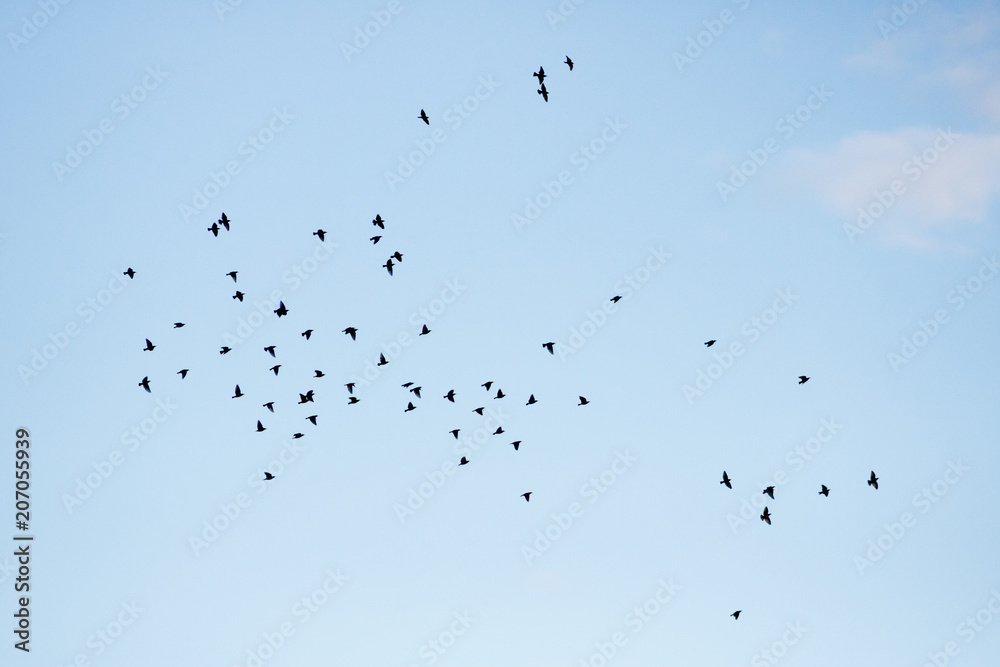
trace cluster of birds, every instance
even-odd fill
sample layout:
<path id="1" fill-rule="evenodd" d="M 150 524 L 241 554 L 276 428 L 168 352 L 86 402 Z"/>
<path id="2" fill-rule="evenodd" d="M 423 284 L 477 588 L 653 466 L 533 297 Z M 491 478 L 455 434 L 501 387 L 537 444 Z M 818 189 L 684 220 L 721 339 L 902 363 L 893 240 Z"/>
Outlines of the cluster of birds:
<path id="1" fill-rule="evenodd" d="M 394 259 L 396 263 L 401 263 L 403 256 L 399 251 L 395 251 L 382 266 L 382 267 L 387 269 L 388 275 L 393 276 Z M 385 220 L 381 218 L 380 214 L 377 214 L 375 218 L 372 220 L 372 224 L 381 230 L 385 231 Z M 375 245 L 381 240 L 382 236 L 380 235 L 374 235 L 369 240 Z M 421 109 L 421 112 L 426 119 L 426 116 Z"/>
<path id="2" fill-rule="evenodd" d="M 541 95 L 544 101 L 548 103 L 549 92 L 544 82 L 546 75 L 543 66 L 540 66 L 537 72 L 532 73 L 538 80 L 540 87 L 536 92 Z M 568 66 L 569 70 L 573 71 L 574 63 L 570 57 L 566 56 L 564 63 Z"/>

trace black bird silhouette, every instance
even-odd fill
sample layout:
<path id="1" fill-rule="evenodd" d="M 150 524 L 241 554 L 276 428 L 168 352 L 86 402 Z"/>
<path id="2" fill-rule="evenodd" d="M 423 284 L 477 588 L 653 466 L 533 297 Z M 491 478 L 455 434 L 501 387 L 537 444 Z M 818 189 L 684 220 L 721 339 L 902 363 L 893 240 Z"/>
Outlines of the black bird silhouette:
<path id="1" fill-rule="evenodd" d="M 541 95 L 546 103 L 548 100 L 548 92 L 544 83 L 543 83 L 537 93 Z"/>
<path id="2" fill-rule="evenodd" d="M 245 295 L 241 291 L 237 290 L 235 294 L 234 294 L 232 298 L 237 299 L 241 302 L 242 302 Z"/>
<path id="3" fill-rule="evenodd" d="M 231 398 L 236 398 L 241 397 L 244 395 L 241 391 L 241 390 L 238 384 L 237 384 L 235 388 L 235 392 L 233 397 Z"/>
<path id="4" fill-rule="evenodd" d="M 145 349 L 144 347 L 142 351 L 152 351 L 155 347 L 148 338 L 146 340 L 145 338 L 146 345 Z"/>
<path id="5" fill-rule="evenodd" d="M 353 394 L 353 390 L 356 383 L 352 382 L 350 382 L 345 384 L 345 386 L 348 390 L 350 394 Z"/>
<path id="6" fill-rule="evenodd" d="M 228 353 L 232 349 L 227 346 L 222 346 L 220 350 L 220 355 L 222 355 Z"/>
<path id="7" fill-rule="evenodd" d="M 765 488 L 762 493 L 763 494 L 769 495 L 769 496 L 773 501 L 774 497 L 774 488 L 776 488 L 772 485 Z"/>
<path id="8" fill-rule="evenodd" d="M 294 439 L 298 439 L 305 436 L 301 433 L 296 432 L 298 433 L 293 434 L 292 438 Z"/>
<path id="9" fill-rule="evenodd" d="M 878 479 L 873 471 L 871 471 L 871 475 L 867 483 L 868 485 L 874 487 L 877 491 L 878 487 Z"/>
<path id="10" fill-rule="evenodd" d="M 288 311 L 286 307 L 284 306 L 283 301 L 279 301 L 279 308 L 274 310 L 275 313 L 279 318 L 285 315 L 287 315 Z"/>
<path id="11" fill-rule="evenodd" d="M 309 390 L 306 394 L 300 394 L 300 400 L 299 404 L 303 404 L 307 402 L 314 402 L 313 394 L 313 390 Z"/>
<path id="12" fill-rule="evenodd" d="M 531 405 L 537 402 L 533 394 L 531 394 L 526 404 L 527 405 Z"/>
<path id="13" fill-rule="evenodd" d="M 573 61 L 569 58 L 571 57 L 567 56 L 565 61 L 564 61 L 568 66 L 571 72 L 573 69 L 574 64 Z"/>
<path id="14" fill-rule="evenodd" d="M 803 384 L 809 380 L 810 378 L 806 376 L 802 375 L 800 377 L 799 375 L 799 380 L 798 384 Z"/>
<path id="15" fill-rule="evenodd" d="M 425 122 L 425 124 L 429 125 L 429 119 L 424 110 L 422 108 L 420 113 L 421 114 L 417 117 Z"/>
<path id="16" fill-rule="evenodd" d="M 273 345 L 264 347 L 265 352 L 266 351 L 273 357 L 275 356 L 275 352 L 276 346 Z"/>
<path id="17" fill-rule="evenodd" d="M 487 381 L 480 386 L 482 386 L 488 391 L 489 391 L 493 383 L 493 381 Z"/>
<path id="18" fill-rule="evenodd" d="M 724 469 L 723 478 L 721 482 L 720 480 L 720 484 L 724 484 L 727 488 L 732 489 L 731 482 L 732 480 Z"/>
<path id="19" fill-rule="evenodd" d="M 228 232 L 230 229 L 230 220 L 223 211 L 220 220 L 219 218 L 218 223 L 222 224 Z"/>
<path id="20" fill-rule="evenodd" d="M 372 224 L 384 230 L 385 229 L 384 224 L 385 221 L 381 218 L 380 214 L 377 214 L 375 218 L 373 219 Z"/>
<path id="21" fill-rule="evenodd" d="M 176 373 L 181 375 L 181 379 L 184 379 L 189 371 L 189 369 L 183 369 Z"/>
<path id="22" fill-rule="evenodd" d="M 447 394 L 442 397 L 445 398 L 454 403 L 455 392 L 452 388 Z"/>
<path id="23" fill-rule="evenodd" d="M 503 433 L 504 431 L 502 427 L 498 427 L 496 431 L 495 431 L 493 435 L 498 435 Z"/>
<path id="24" fill-rule="evenodd" d="M 369 240 L 373 242 L 373 245 L 378 243 L 378 242 L 382 237 L 381 235 L 372 236 Z"/>
<path id="25" fill-rule="evenodd" d="M 397 262 L 401 262 L 403 257 L 402 253 L 398 252 L 400 251 L 395 251 L 392 255 L 391 257 L 395 259 Z"/>
<path id="26" fill-rule="evenodd" d="M 266 407 L 269 411 L 273 413 L 274 412 L 273 405 L 273 401 L 263 404 L 263 407 Z"/>
<path id="27" fill-rule="evenodd" d="M 475 412 L 481 416 L 483 415 L 484 406 L 473 410 L 473 412 Z"/>
<path id="28" fill-rule="evenodd" d="M 537 77 L 540 85 L 542 84 L 544 79 L 546 76 L 544 72 L 544 68 L 540 65 L 538 72 L 533 73 L 533 76 Z"/>
<path id="29" fill-rule="evenodd" d="M 318 236 L 319 240 L 322 242 L 326 241 L 325 240 L 325 236 L 326 232 L 323 229 L 319 229 L 312 234 Z"/>
<path id="30" fill-rule="evenodd" d="M 385 354 L 380 354 L 380 360 L 378 364 L 376 365 L 381 366 L 383 366 L 388 364 L 389 363 L 386 359 L 384 355 Z"/>
<path id="31" fill-rule="evenodd" d="M 821 489 L 818 493 L 825 496 L 826 497 L 828 497 L 830 489 L 824 484 L 825 485 L 821 485 Z"/>
<path id="32" fill-rule="evenodd" d="M 404 388 L 408 388 L 411 387 L 414 383 L 412 382 L 407 382 L 400 385 Z"/>
<path id="33" fill-rule="evenodd" d="M 408 402 L 408 405 L 404 412 L 415 410 L 415 406 L 412 402 Z"/>
<path id="34" fill-rule="evenodd" d="M 354 396 L 350 396 L 349 399 L 349 404 L 351 405 L 355 404 L 359 402 L 358 398 Z"/>
<path id="35" fill-rule="evenodd" d="M 530 502 L 530 495 L 534 492 L 528 492 L 521 494 L 521 497 L 525 498 L 526 502 Z"/>
<path id="36" fill-rule="evenodd" d="M 494 400 L 503 398 L 505 395 L 502 391 L 502 389 L 498 389 L 497 395 L 494 398 Z"/>
<path id="37" fill-rule="evenodd" d="M 421 396 L 420 392 L 422 388 L 423 387 L 419 386 L 411 389 L 409 390 L 416 395 L 418 399 L 422 397 Z"/>
<path id="38" fill-rule="evenodd" d="M 738 610 L 731 614 L 731 615 L 734 619 L 738 620 L 741 610 Z"/>
<path id="39" fill-rule="evenodd" d="M 622 299 L 622 296 L 618 295 L 616 295 L 610 299 L 611 302 L 616 303 Z"/>
<path id="40" fill-rule="evenodd" d="M 708 347 L 710 347 L 716 343 L 716 341 L 717 340 L 713 339 L 706 342 L 705 341 L 705 346 Z"/>
<path id="41" fill-rule="evenodd" d="M 356 340 L 357 329 L 354 327 L 348 327 L 343 330 L 343 333 L 347 334 L 351 336 L 352 340 Z"/>
<path id="42" fill-rule="evenodd" d="M 510 444 L 514 447 L 515 451 L 517 451 L 522 441 L 518 440 L 511 443 Z"/>
<path id="43" fill-rule="evenodd" d="M 260 420 L 258 420 L 257 423 L 257 432 L 262 432 L 266 430 L 266 429 L 262 424 Z"/>
<path id="44" fill-rule="evenodd" d="M 181 322 L 175 322 L 174 324 L 174 328 L 180 328 L 184 326 L 185 326 L 185 324 Z"/>
<path id="45" fill-rule="evenodd" d="M 771 515 L 769 512 L 768 507 L 765 506 L 763 513 L 760 515 L 760 519 L 769 525 L 771 525 Z"/>
<path id="46" fill-rule="evenodd" d="M 577 406 L 583 406 L 588 404 L 590 402 L 585 397 L 581 396 L 580 397 L 580 402 Z"/>
<path id="47" fill-rule="evenodd" d="M 282 365 L 278 364 L 268 369 L 271 370 L 277 377 L 280 368 L 281 366 Z"/>
<path id="48" fill-rule="evenodd" d="M 321 378 L 325 376 L 325 374 L 321 371 L 319 370 L 315 370 L 315 378 Z"/>
<path id="49" fill-rule="evenodd" d="M 134 279 L 135 271 L 130 267 L 125 271 L 124 270 L 123 275 L 127 275 L 130 279 Z"/>
<path id="50" fill-rule="evenodd" d="M 469 463 L 468 459 L 464 456 L 460 459 L 459 465 L 465 465 Z"/>
<path id="51" fill-rule="evenodd" d="M 265 471 L 264 474 L 265 475 L 264 480 L 267 481 L 271 480 L 275 478 L 270 472 Z"/>
<path id="52" fill-rule="evenodd" d="M 308 329 L 300 334 L 307 339 L 305 340 L 309 340 L 313 331 L 312 329 Z"/>
<path id="53" fill-rule="evenodd" d="M 425 335 L 430 333 L 432 331 L 426 326 L 428 325 L 424 324 L 421 331 L 419 335 Z"/>
<path id="54" fill-rule="evenodd" d="M 308 420 L 314 425 L 316 425 L 317 421 L 318 415 L 312 415 L 305 418 Z"/>
<path id="55" fill-rule="evenodd" d="M 150 389 L 148 376 L 147 376 L 143 378 L 143 379 L 139 384 L 138 382 L 139 386 L 140 386 L 144 387 L 147 392 L 151 392 L 151 389 Z"/>
<path id="56" fill-rule="evenodd" d="M 237 275 L 238 271 L 231 271 L 226 274 L 226 275 L 230 276 L 234 281 L 234 283 L 237 282 Z"/>
<path id="57" fill-rule="evenodd" d="M 390 259 L 388 259 L 386 263 L 382 265 L 385 269 L 386 268 L 390 276 L 393 275 L 393 261 L 390 257 Z"/>
<path id="58" fill-rule="evenodd" d="M 458 434 L 460 430 L 461 429 L 453 429 L 453 430 L 449 432 L 453 435 L 456 440 L 458 439 Z"/>
<path id="59" fill-rule="evenodd" d="M 213 225 L 207 229 L 209 230 L 207 231 L 211 231 L 215 237 L 218 237 L 219 227 L 217 223 L 213 223 Z"/>
<path id="60" fill-rule="evenodd" d="M 551 353 L 549 354 L 554 354 L 554 348 L 553 350 L 555 343 L 553 342 L 550 342 L 542 344 L 543 348 L 545 348 Z"/>

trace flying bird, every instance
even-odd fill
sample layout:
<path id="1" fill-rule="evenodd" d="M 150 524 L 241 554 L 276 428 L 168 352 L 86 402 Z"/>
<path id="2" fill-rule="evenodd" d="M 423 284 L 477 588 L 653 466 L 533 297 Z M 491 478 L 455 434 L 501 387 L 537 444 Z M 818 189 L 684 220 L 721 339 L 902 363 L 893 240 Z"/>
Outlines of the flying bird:
<path id="1" fill-rule="evenodd" d="M 148 338 L 146 340 L 145 338 L 146 345 L 145 349 L 144 347 L 142 351 L 152 351 L 155 347 Z"/>
<path id="2" fill-rule="evenodd" d="M 242 302 L 245 295 L 241 291 L 237 290 L 235 294 L 234 294 L 232 298 L 237 299 L 241 302 Z"/>
<path id="3" fill-rule="evenodd" d="M 237 384 L 235 388 L 235 392 L 233 397 L 231 398 L 236 398 L 241 397 L 244 395 L 241 391 L 241 390 L 238 384 Z"/>
<path id="4" fill-rule="evenodd" d="M 533 76 L 537 77 L 540 85 L 542 84 L 544 79 L 546 76 L 544 72 L 544 68 L 540 65 L 538 72 L 533 73 Z"/>
<path id="5" fill-rule="evenodd" d="M 185 326 L 185 324 L 181 322 L 175 322 L 174 324 L 174 328 L 180 328 L 184 326 Z"/>
<path id="6" fill-rule="evenodd" d="M 373 245 L 378 243 L 378 242 L 382 237 L 381 235 L 372 236 L 369 240 L 373 242 Z"/>
<path id="7" fill-rule="evenodd" d="M 504 431 L 502 427 L 503 426 L 499 426 L 493 434 L 494 435 L 498 435 L 503 433 Z"/>
<path id="8" fill-rule="evenodd" d="M 555 343 L 553 342 L 550 342 L 542 344 L 543 348 L 547 349 L 550 353 L 550 354 L 554 354 L 554 348 L 553 350 Z"/>
<path id="9" fill-rule="evenodd" d="M 181 375 L 181 379 L 184 379 L 189 371 L 189 369 L 183 369 L 176 373 Z"/>
<path id="10" fill-rule="evenodd" d="M 564 61 L 568 66 L 570 71 L 574 70 L 573 69 L 574 64 L 572 60 L 571 60 L 569 56 L 567 56 L 565 61 Z"/>
<path id="11" fill-rule="evenodd" d="M 521 497 L 525 498 L 526 502 L 530 502 L 530 495 L 534 492 L 528 492 L 521 494 Z"/>
<path id="12" fill-rule="evenodd" d="M 325 374 L 321 371 L 319 370 L 315 370 L 315 378 L 321 378 L 325 376 Z"/>
<path id="13" fill-rule="evenodd" d="M 480 386 L 482 386 L 488 391 L 489 391 L 493 383 L 493 381 L 487 381 Z"/>
<path id="14" fill-rule="evenodd" d="M 349 399 L 349 404 L 351 405 L 355 404 L 359 402 L 358 398 L 354 396 L 350 396 Z"/>
<path id="15" fill-rule="evenodd" d="M 392 255 L 392 256 L 397 262 L 401 262 L 403 257 L 402 253 L 398 252 L 400 251 L 395 251 Z"/>
<path id="16" fill-rule="evenodd" d="M 305 418 L 308 420 L 314 425 L 316 425 L 317 421 L 318 415 L 312 415 Z"/>
<path id="17" fill-rule="evenodd" d="M 422 397 L 421 396 L 420 392 L 423 388 L 420 386 L 410 389 L 410 391 L 416 395 L 418 399 Z"/>
<path id="18" fill-rule="evenodd" d="M 269 472 L 264 471 L 264 476 L 265 474 L 264 480 L 266 481 L 274 479 L 274 475 L 273 475 Z"/>
<path id="19" fill-rule="evenodd" d="M 428 125 L 429 125 L 429 119 L 424 110 L 422 108 L 420 114 L 418 117 L 420 119 Z"/>
<path id="20" fill-rule="evenodd" d="M 306 394 L 300 394 L 300 399 L 299 404 L 303 404 L 307 402 L 314 402 L 313 394 L 313 390 L 309 390 Z"/>
<path id="21" fill-rule="evenodd" d="M 872 470 L 869 480 L 867 482 L 868 485 L 874 487 L 877 491 L 878 487 L 878 479 Z"/>
<path id="22" fill-rule="evenodd" d="M 287 315 L 288 311 L 286 307 L 284 306 L 283 301 L 279 301 L 279 308 L 273 311 L 279 318 L 285 315 Z"/>
<path id="23" fill-rule="evenodd" d="M 716 341 L 717 340 L 713 339 L 706 342 L 705 341 L 705 346 L 708 347 L 710 347 L 716 343 Z"/>
<path id="24" fill-rule="evenodd" d="M 442 397 L 445 398 L 454 403 L 455 392 L 452 388 L 447 394 Z"/>
<path id="25" fill-rule="evenodd" d="M 263 404 L 263 407 L 266 407 L 269 411 L 273 413 L 274 412 L 273 405 L 273 401 Z"/>
<path id="26" fill-rule="evenodd" d="M 319 240 L 322 242 L 326 241 L 325 240 L 325 236 L 326 232 L 323 229 L 319 229 L 312 234 L 318 236 Z"/>
<path id="27" fill-rule="evenodd" d="M 720 480 L 720 484 L 724 484 L 727 488 L 732 489 L 731 480 L 728 475 L 724 469 L 723 478 L 721 482 Z"/>
<path id="28" fill-rule="evenodd" d="M 276 346 L 272 345 L 271 346 L 267 346 L 263 349 L 267 352 L 273 357 L 275 356 L 275 352 Z"/>
<path id="29" fill-rule="evenodd" d="M 294 439 L 298 439 L 305 436 L 301 433 L 296 432 L 298 433 L 293 434 L 292 438 Z"/>
<path id="30" fill-rule="evenodd" d="M 408 402 L 408 405 L 404 412 L 415 410 L 415 406 L 412 402 Z"/>
<path id="31" fill-rule="evenodd" d="M 378 364 L 376 365 L 381 366 L 388 365 L 388 361 L 386 359 L 384 354 L 380 354 L 380 360 Z"/>
<path id="32" fill-rule="evenodd" d="M 262 432 L 266 430 L 266 429 L 262 424 L 260 420 L 258 420 L 257 423 L 257 432 Z"/>
<path id="33" fill-rule="evenodd" d="M 527 405 L 531 405 L 537 402 L 533 394 L 531 394 L 526 404 Z"/>
<path id="34" fill-rule="evenodd" d="M 385 221 L 381 217 L 379 213 L 375 217 L 372 222 L 373 226 L 377 226 L 382 229 L 385 230 L 384 223 Z"/>
<path id="35" fill-rule="evenodd" d="M 351 336 L 352 340 L 356 340 L 357 329 L 354 327 L 348 327 L 343 330 L 343 333 L 347 334 Z"/>
<path id="36" fill-rule="evenodd" d="M 127 275 L 130 279 L 134 279 L 135 271 L 130 267 L 125 271 L 124 270 L 123 275 Z"/>
<path id="37" fill-rule="evenodd" d="M 453 435 L 456 440 L 458 439 L 458 434 L 460 430 L 461 429 L 453 429 L 453 430 L 449 432 Z"/>
<path id="38" fill-rule="evenodd" d="M 830 489 L 824 484 L 822 486 L 821 484 L 821 489 L 818 493 L 825 496 L 826 497 L 828 497 Z"/>
<path id="39" fill-rule="evenodd" d="M 767 487 L 763 490 L 762 495 L 764 494 L 769 495 L 769 496 L 773 501 L 774 497 L 774 488 L 776 488 L 772 485 Z"/>
<path id="40" fill-rule="evenodd" d="M 412 387 L 411 386 L 415 383 L 411 382 L 406 382 L 401 385 L 401 387 L 406 388 Z"/>
<path id="41" fill-rule="evenodd" d="M 270 370 L 277 376 L 280 368 L 282 366 L 279 364 L 274 366 L 269 369 Z"/>
<path id="42" fill-rule="evenodd" d="M 237 282 L 237 271 L 231 271 L 225 274 L 229 276 L 233 279 L 234 283 Z"/>
<path id="43" fill-rule="evenodd" d="M 147 375 L 139 384 L 138 382 L 139 386 L 140 386 L 144 387 L 147 392 L 151 392 L 149 384 L 149 380 Z"/>
<path id="44" fill-rule="evenodd" d="M 220 220 L 219 218 L 218 223 L 222 224 L 228 232 L 230 229 L 230 220 L 223 211 Z"/>
<path id="45" fill-rule="evenodd" d="M 350 382 L 345 384 L 345 386 L 348 390 L 350 394 L 353 394 L 353 390 L 356 383 L 352 382 Z"/>
<path id="46" fill-rule="evenodd" d="M 231 351 L 231 350 L 232 349 L 227 346 L 222 346 L 220 350 L 220 355 L 226 354 L 227 353 Z"/>
<path id="47" fill-rule="evenodd" d="M 313 331 L 312 329 L 308 329 L 300 334 L 307 340 L 309 340 Z"/>
<path id="48" fill-rule="evenodd" d="M 213 225 L 207 229 L 209 230 L 207 231 L 211 231 L 215 237 L 218 237 L 219 227 L 217 223 L 213 223 Z"/>
<path id="49" fill-rule="evenodd" d="M 426 326 L 428 325 L 424 324 L 421 331 L 419 335 L 425 335 L 430 333 L 432 331 Z"/>
<path id="50" fill-rule="evenodd" d="M 585 397 L 581 396 L 580 397 L 580 402 L 577 406 L 583 406 L 588 404 L 590 402 Z"/>
<path id="51" fill-rule="evenodd" d="M 612 303 L 616 303 L 622 299 L 622 296 L 618 295 L 615 296 L 610 299 L 610 300 Z"/>
<path id="52" fill-rule="evenodd" d="M 469 463 L 468 459 L 464 456 L 460 459 L 459 465 L 465 465 Z"/>
<path id="53" fill-rule="evenodd" d="M 510 444 L 514 447 L 515 451 L 517 451 L 522 441 L 518 440 L 511 443 Z"/>
<path id="54" fill-rule="evenodd" d="M 738 610 L 731 614 L 731 615 L 734 619 L 738 620 L 741 610 Z"/>
<path id="55" fill-rule="evenodd" d="M 798 384 L 803 384 L 809 380 L 810 378 L 806 376 L 802 375 L 800 377 L 799 375 L 799 380 Z"/>
<path id="56" fill-rule="evenodd" d="M 481 416 L 483 415 L 484 406 L 473 410 L 473 412 L 475 412 Z"/>
<path id="57" fill-rule="evenodd" d="M 394 275 L 393 274 L 393 261 L 390 257 L 390 259 L 388 259 L 386 263 L 382 265 L 385 269 L 386 268 L 390 276 Z"/>
<path id="58" fill-rule="evenodd" d="M 760 515 L 760 519 L 769 525 L 771 525 L 771 515 L 769 512 L 768 507 L 765 506 L 763 513 Z"/>
<path id="59" fill-rule="evenodd" d="M 543 98 L 546 103 L 548 100 L 548 92 L 544 83 L 543 83 L 540 88 L 537 92 L 538 94 L 542 95 Z"/>
<path id="60" fill-rule="evenodd" d="M 502 389 L 498 389 L 497 395 L 494 398 L 494 400 L 503 398 L 505 395 L 502 391 Z"/>

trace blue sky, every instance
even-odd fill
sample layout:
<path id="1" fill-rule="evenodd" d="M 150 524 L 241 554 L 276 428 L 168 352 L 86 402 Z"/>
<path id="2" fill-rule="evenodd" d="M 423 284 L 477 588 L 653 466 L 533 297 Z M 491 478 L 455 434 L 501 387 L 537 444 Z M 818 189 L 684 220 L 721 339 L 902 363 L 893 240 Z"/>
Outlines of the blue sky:
<path id="1" fill-rule="evenodd" d="M 31 654 L 13 648 L 14 557 L 0 557 L 9 660 L 41 665 L 593 665 L 715 664 L 786 665 L 989 664 L 1000 648 L 997 487 L 1000 162 L 1000 8 L 991 2 L 852 2 L 807 7 L 743 0 L 706 3 L 510 2 L 186 2 L 155 5 L 9 2 L 0 11 L 3 68 L 0 259 L 3 283 L 3 496 L 13 499 L 16 429 L 31 433 Z M 215 237 L 206 229 L 225 211 L 233 224 Z M 404 255 L 391 277 L 382 266 L 394 251 Z M 550 100 L 536 94 L 541 64 Z"/>

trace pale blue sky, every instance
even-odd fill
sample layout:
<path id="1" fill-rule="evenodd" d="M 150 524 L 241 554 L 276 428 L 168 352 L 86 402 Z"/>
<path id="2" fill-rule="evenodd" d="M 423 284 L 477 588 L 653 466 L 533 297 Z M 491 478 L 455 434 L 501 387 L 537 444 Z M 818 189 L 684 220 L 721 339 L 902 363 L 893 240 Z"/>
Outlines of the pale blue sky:
<path id="1" fill-rule="evenodd" d="M 43 665 L 451 665 L 502 666 L 712 664 L 842 666 L 922 665 L 938 653 L 957 665 L 991 664 L 1000 650 L 997 494 L 999 298 L 997 204 L 1000 193 L 1000 9 L 995 2 L 850 2 L 813 6 L 757 2 L 304 2 L 52 3 L 4 4 L 0 269 L 7 296 L 3 314 L 3 497 L 12 499 L 15 429 L 31 431 L 31 655 L 13 649 L 13 557 L 0 557 L 6 662 Z M 234 222 L 215 239 L 206 229 L 224 210 Z M 395 250 L 405 255 L 391 278 L 381 266 Z M 536 93 L 538 65 L 545 66 L 548 104 Z M 387 221 L 382 241 L 371 245 L 376 213 Z M 399 385 L 411 380 L 424 389 L 420 400 Z M 359 379 L 354 406 L 343 383 Z M 773 525 L 758 520 L 765 499 Z M 315 404 L 295 404 L 311 388 Z"/>

